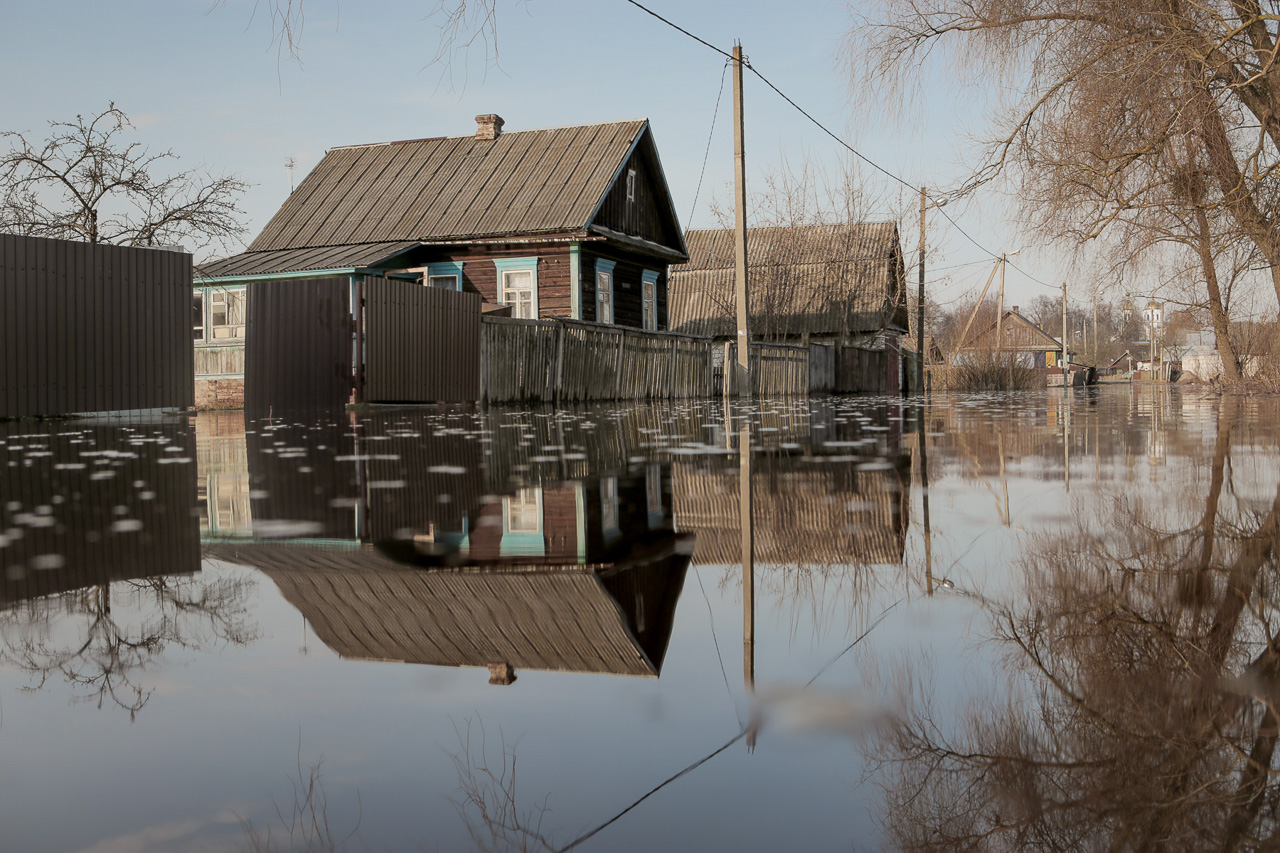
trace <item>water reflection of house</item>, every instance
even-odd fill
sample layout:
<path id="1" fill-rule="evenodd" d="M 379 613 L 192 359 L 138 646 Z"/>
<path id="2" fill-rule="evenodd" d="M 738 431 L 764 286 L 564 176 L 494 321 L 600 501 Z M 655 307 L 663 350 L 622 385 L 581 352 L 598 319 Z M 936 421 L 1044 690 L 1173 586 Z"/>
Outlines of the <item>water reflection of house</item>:
<path id="1" fill-rule="evenodd" d="M 866 460 L 862 471 L 853 463 L 813 465 L 798 469 L 795 463 L 760 455 L 752 461 L 752 490 L 755 563 L 762 565 L 899 564 L 903 558 L 908 523 L 910 459 L 904 455 L 885 461 Z M 741 562 L 740 475 L 737 468 L 677 464 L 672 475 L 677 528 L 697 533 L 694 565 L 729 564 Z"/>
<path id="2" fill-rule="evenodd" d="M 661 670 L 689 560 L 679 547 L 679 538 L 668 532 L 665 546 L 610 563 L 466 567 L 462 570 L 429 570 L 395 561 L 372 547 L 342 550 L 264 544 L 216 546 L 212 555 L 257 567 L 275 582 L 287 600 L 300 611 L 319 639 L 344 658 L 434 665 L 487 667 L 494 671 L 540 670 L 656 677 Z"/>

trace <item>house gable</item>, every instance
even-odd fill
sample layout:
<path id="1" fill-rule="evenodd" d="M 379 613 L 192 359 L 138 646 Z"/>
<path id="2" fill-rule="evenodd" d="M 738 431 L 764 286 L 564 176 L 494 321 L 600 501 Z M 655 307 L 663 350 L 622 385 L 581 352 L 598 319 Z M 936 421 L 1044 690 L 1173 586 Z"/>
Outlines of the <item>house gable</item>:
<path id="1" fill-rule="evenodd" d="M 647 123 L 633 148 L 617 169 L 610 186 L 588 223 L 590 229 L 609 236 L 620 235 L 667 250 L 671 260 L 687 260 L 688 253 L 650 128 Z"/>

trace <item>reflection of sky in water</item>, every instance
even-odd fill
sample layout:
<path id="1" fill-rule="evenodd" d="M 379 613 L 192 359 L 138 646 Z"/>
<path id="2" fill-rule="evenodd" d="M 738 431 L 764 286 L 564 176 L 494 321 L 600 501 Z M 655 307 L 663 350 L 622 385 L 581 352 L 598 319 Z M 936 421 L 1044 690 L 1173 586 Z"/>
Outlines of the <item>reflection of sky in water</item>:
<path id="1" fill-rule="evenodd" d="M 394 411 L 302 423 L 246 423 L 237 412 L 148 425 L 59 423 L 0 432 L 0 556 L 6 572 L 0 740 L 0 813 L 14 849 L 200 850 L 244 844 L 239 815 L 265 829 L 272 821 L 270 799 L 291 800 L 290 777 L 319 759 L 333 830 L 345 835 L 363 804 L 358 837 L 372 848 L 471 847 L 454 803 L 463 797 L 455 755 L 500 768 L 504 746 L 518 755 L 517 804 L 523 813 L 547 802 L 541 830 L 562 845 L 610 818 L 648 791 L 736 737 L 754 716 L 743 685 L 740 422 L 712 403 L 552 411 Z M 1060 396 L 936 398 L 928 414 L 932 573 L 950 584 L 927 597 L 915 404 L 859 399 L 765 405 L 751 414 L 751 482 L 756 560 L 755 676 L 763 725 L 752 753 L 742 740 L 659 792 L 581 849 L 877 849 L 881 800 L 860 756 L 908 678 L 945 710 L 1004 690 L 980 601 L 1017 601 L 1026 593 L 1017 560 L 1029 538 L 1059 530 L 1105 492 L 1157 502 L 1203 489 L 1215 431 L 1212 405 L 1174 393 L 1155 397 L 1122 388 L 1076 398 L 1066 452 Z M 1269 499 L 1276 479 L 1270 418 L 1251 420 L 1231 461 L 1241 500 Z M 511 684 L 490 684 L 494 650 L 529 655 Z M 586 636 L 601 659 L 564 664 Z M 131 720 L 126 683 L 148 698 Z M 440 636 L 487 624 L 492 636 Z M 119 702 L 99 689 L 108 675 L 121 690 Z"/>

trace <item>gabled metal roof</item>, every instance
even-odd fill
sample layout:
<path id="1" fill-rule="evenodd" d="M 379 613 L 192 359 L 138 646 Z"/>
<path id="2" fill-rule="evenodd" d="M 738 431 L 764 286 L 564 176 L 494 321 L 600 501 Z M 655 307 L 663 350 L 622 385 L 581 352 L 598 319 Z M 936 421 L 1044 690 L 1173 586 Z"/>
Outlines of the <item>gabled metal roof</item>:
<path id="1" fill-rule="evenodd" d="M 478 140 L 472 136 L 415 140 L 331 149 L 311 171 L 249 247 L 249 253 L 309 247 L 405 241 L 433 241 L 585 230 L 621 165 L 649 123 L 642 119 L 616 123 L 501 133 L 495 140 Z"/>

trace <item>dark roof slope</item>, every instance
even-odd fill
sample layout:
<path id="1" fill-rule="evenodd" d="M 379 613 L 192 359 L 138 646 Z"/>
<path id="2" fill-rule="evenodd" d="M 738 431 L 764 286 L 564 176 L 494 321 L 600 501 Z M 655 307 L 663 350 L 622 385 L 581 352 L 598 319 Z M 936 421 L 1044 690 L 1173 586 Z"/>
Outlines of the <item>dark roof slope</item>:
<path id="1" fill-rule="evenodd" d="M 424 241 L 584 229 L 648 122 L 642 119 L 618 123 L 503 133 L 491 141 L 467 137 L 438 138 L 331 149 L 247 249 L 252 252 L 288 248 L 413 240 Z"/>
<path id="2" fill-rule="evenodd" d="M 850 333 L 874 331 L 891 325 L 905 330 L 907 321 L 902 289 L 903 267 L 897 224 L 891 222 L 836 225 L 756 228 L 747 230 L 752 335 L 815 333 Z M 670 270 L 671 327 L 674 331 L 706 335 L 734 334 L 734 259 L 733 232 L 729 229 L 689 230 L 685 236 L 691 260 Z"/>

